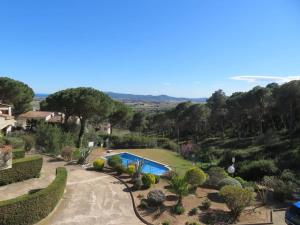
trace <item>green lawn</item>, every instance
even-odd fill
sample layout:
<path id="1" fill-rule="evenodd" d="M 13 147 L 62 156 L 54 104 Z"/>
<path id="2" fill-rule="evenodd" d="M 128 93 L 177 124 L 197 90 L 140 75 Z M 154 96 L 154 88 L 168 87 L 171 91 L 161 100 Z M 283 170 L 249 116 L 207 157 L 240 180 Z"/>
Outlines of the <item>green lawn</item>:
<path id="1" fill-rule="evenodd" d="M 117 149 L 119 150 L 114 150 L 114 152 L 128 152 L 146 158 L 165 164 L 166 164 L 181 175 L 184 175 L 185 171 L 191 167 L 192 167 L 192 162 L 189 161 L 184 159 L 178 154 L 167 150 L 161 149 Z"/>

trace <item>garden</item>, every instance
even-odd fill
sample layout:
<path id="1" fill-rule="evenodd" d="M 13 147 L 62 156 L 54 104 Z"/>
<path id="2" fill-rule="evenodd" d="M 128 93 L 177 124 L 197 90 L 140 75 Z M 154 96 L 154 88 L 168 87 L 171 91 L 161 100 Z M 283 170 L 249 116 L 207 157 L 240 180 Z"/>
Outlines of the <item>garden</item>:
<path id="1" fill-rule="evenodd" d="M 198 167 L 190 165 L 178 173 L 172 170 L 161 176 L 142 173 L 143 162 L 134 163 L 125 167 L 122 163 L 121 158 L 117 155 L 113 155 L 105 161 L 102 157 L 93 161 L 93 167 L 95 170 L 110 174 L 123 181 L 131 192 L 139 215 L 147 224 L 189 224 L 214 224 L 222 222 L 228 224 L 237 223 L 242 224 L 265 223 L 270 222 L 270 209 L 263 203 L 258 186 L 253 182 L 248 182 L 239 177 L 232 178 L 224 169 L 217 167 L 212 167 L 205 172 Z M 140 150 L 142 156 L 146 155 L 151 159 L 158 157 L 155 150 Z M 92 155 L 99 157 L 100 150 L 96 150 Z M 157 154 L 160 155 L 166 150 L 162 150 Z M 138 154 L 139 149 L 134 152 Z M 162 157 L 160 161 L 164 161 Z"/>

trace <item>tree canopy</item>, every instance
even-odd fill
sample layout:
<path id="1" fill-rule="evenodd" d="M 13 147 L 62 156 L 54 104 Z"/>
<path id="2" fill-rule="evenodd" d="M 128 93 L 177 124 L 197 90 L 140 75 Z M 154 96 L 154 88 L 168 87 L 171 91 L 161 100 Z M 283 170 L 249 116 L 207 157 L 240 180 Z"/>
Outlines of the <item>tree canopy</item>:
<path id="1" fill-rule="evenodd" d="M 87 121 L 94 116 L 98 116 L 106 118 L 108 117 L 113 103 L 111 98 L 102 92 L 92 88 L 78 87 L 80 88 L 72 88 L 60 91 L 53 94 L 47 97 L 41 104 L 41 108 L 46 110 L 50 110 L 62 112 L 65 114 L 65 123 L 70 116 L 77 116 L 80 120 L 81 127 L 79 132 L 78 141 L 77 145 L 80 146 L 86 125 Z"/>
<path id="2" fill-rule="evenodd" d="M 32 89 L 26 84 L 22 82 L 11 79 L 7 77 L 0 77 L 0 102 L 13 105 L 13 112 L 16 116 L 22 113 L 33 109 L 31 103 L 33 99 L 34 95 L 34 93 Z"/>
<path id="3" fill-rule="evenodd" d="M 206 103 L 200 104 L 194 104 L 190 102 L 184 102 L 177 105 L 178 106 L 165 112 L 161 112 L 148 117 L 149 122 L 147 127 L 143 130 L 146 132 L 156 133 L 173 139 L 184 140 L 192 140 L 196 143 L 208 137 L 234 137 L 241 138 L 257 136 L 264 134 L 269 130 L 278 131 L 286 129 L 293 133 L 300 127 L 300 81 L 292 81 L 281 85 L 274 83 L 269 84 L 265 87 L 257 86 L 246 92 L 237 92 L 227 96 L 222 90 L 218 90 L 212 94 L 212 96 L 208 98 Z"/>
<path id="4" fill-rule="evenodd" d="M 127 123 L 131 120 L 132 116 L 133 113 L 131 108 L 120 102 L 116 101 L 113 102 L 112 110 L 111 115 L 110 113 L 109 119 L 111 126 L 111 128 L 114 128 L 115 126 Z"/>

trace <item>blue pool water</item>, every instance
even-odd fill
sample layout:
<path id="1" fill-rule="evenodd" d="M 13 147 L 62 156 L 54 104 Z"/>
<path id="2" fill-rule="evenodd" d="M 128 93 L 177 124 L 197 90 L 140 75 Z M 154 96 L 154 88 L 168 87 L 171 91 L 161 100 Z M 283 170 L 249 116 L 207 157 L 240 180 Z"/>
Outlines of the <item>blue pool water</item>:
<path id="1" fill-rule="evenodd" d="M 121 154 L 117 154 L 121 157 L 122 161 L 122 163 L 126 168 L 129 164 L 133 164 L 137 162 L 138 161 L 143 160 L 144 162 L 144 164 L 142 170 L 143 173 L 148 173 L 156 175 L 162 175 L 170 170 L 165 166 L 156 162 L 141 158 L 141 157 L 128 153 L 119 153 Z"/>

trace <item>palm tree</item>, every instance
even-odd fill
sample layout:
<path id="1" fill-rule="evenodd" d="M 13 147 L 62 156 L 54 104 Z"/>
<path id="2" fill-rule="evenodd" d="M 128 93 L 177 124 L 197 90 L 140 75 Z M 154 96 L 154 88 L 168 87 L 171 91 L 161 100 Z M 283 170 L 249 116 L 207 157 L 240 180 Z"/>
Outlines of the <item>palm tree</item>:
<path id="1" fill-rule="evenodd" d="M 169 183 L 170 185 L 170 191 L 177 195 L 178 196 L 178 200 L 177 205 L 182 205 L 182 201 L 183 197 L 188 195 L 189 191 L 188 187 L 188 183 L 186 182 L 184 178 L 178 176 L 174 176 Z"/>

